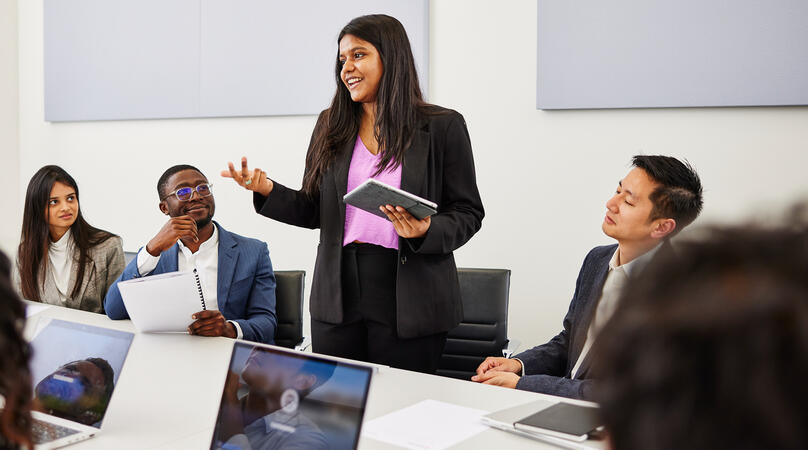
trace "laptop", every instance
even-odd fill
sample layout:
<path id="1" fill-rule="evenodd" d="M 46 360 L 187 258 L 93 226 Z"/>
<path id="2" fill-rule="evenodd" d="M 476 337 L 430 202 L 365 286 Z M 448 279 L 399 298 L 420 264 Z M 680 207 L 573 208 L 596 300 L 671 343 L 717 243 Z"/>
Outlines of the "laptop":
<path id="1" fill-rule="evenodd" d="M 48 322 L 40 322 L 40 330 L 31 341 L 33 354 L 30 363 L 34 395 L 41 411 L 32 411 L 33 438 L 36 450 L 57 448 L 90 438 L 98 433 L 133 338 L 132 333 L 113 330 L 82 324 L 53 319 Z"/>
<path id="2" fill-rule="evenodd" d="M 486 425 L 568 449 L 591 449 L 592 447 L 583 443 L 590 435 L 602 430 L 597 415 L 597 407 L 594 403 L 590 405 L 576 404 L 547 399 L 532 402 L 494 412 L 482 417 L 481 421 Z"/>
<path id="3" fill-rule="evenodd" d="M 291 448 L 351 450 L 357 447 L 364 415 L 373 368 L 336 359 L 298 352 L 274 346 L 236 341 L 232 352 L 210 448 L 224 450 Z"/>

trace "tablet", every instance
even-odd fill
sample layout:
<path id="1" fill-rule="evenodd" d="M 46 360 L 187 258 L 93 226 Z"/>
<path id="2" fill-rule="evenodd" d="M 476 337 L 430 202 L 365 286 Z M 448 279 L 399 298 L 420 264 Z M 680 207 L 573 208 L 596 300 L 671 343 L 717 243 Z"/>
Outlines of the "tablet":
<path id="1" fill-rule="evenodd" d="M 598 429 L 601 425 L 597 407 L 583 406 L 560 402 L 514 423 L 514 429 L 547 434 L 577 441 L 587 440 L 588 434 Z"/>
<path id="2" fill-rule="evenodd" d="M 388 218 L 379 208 L 384 205 L 401 206 L 419 220 L 437 213 L 438 205 L 432 202 L 405 191 L 396 188 L 374 179 L 368 179 L 343 197 L 343 202 L 386 219 Z"/>

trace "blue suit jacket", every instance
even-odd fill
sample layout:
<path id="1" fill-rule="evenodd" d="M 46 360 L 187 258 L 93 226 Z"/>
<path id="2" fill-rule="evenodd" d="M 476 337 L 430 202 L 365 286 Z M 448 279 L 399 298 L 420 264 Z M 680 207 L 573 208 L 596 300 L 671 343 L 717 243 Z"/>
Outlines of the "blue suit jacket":
<path id="1" fill-rule="evenodd" d="M 264 343 L 273 343 L 277 323 L 275 311 L 275 291 L 276 283 L 267 246 L 264 242 L 244 237 L 227 231 L 215 222 L 219 233 L 218 256 L 217 295 L 218 307 L 224 317 L 238 323 L 242 331 L 244 339 Z M 121 281 L 141 277 L 137 267 L 137 258 L 133 258 L 110 288 L 104 302 L 105 311 L 111 319 L 128 319 L 129 316 L 123 303 L 117 283 Z M 149 275 L 178 271 L 178 256 L 179 248 L 176 244 L 161 254 L 157 266 Z"/>
<path id="2" fill-rule="evenodd" d="M 592 399 L 593 380 L 588 379 L 592 352 L 587 353 L 576 379 L 570 379 L 571 371 L 577 361 L 586 340 L 587 332 L 597 306 L 608 271 L 608 264 L 617 248 L 617 244 L 595 248 L 589 252 L 584 261 L 576 282 L 576 288 L 568 312 L 563 321 L 563 330 L 547 343 L 531 349 L 514 356 L 523 362 L 526 375 L 522 376 L 516 386 L 519 389 L 579 399 Z"/>

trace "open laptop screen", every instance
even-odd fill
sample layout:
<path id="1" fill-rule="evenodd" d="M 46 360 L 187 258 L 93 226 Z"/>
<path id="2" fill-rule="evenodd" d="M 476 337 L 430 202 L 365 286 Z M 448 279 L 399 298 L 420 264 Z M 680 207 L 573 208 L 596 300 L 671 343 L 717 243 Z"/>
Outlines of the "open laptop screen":
<path id="1" fill-rule="evenodd" d="M 241 449 L 263 450 L 288 448 L 323 449 L 356 449 L 365 408 L 371 373 L 371 368 L 341 362 L 302 353 L 242 342 L 235 342 L 226 380 L 211 448 L 232 450 Z"/>
<path id="2" fill-rule="evenodd" d="M 104 328 L 53 319 L 35 336 L 31 343 L 33 354 L 30 364 L 35 396 L 44 412 L 72 421 L 99 428 L 103 418 L 133 338 L 133 334 Z"/>

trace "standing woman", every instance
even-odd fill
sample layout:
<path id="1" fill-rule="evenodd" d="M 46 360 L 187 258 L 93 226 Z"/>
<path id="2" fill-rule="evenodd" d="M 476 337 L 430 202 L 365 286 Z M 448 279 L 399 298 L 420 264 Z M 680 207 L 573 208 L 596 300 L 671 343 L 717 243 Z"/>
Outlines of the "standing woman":
<path id="1" fill-rule="evenodd" d="M 124 269 L 124 258 L 121 239 L 111 233 L 92 227 L 83 219 L 79 206 L 79 194 L 76 182 L 68 173 L 58 166 L 48 165 L 36 172 L 29 182 L 25 202 L 21 240 L 18 251 L 18 263 L 21 293 L 26 299 L 104 314 L 103 301 L 109 287 Z"/>
<path id="2" fill-rule="evenodd" d="M 223 174 L 254 193 L 254 205 L 258 213 L 281 222 L 308 228 L 321 228 L 310 301 L 313 351 L 434 374 L 448 333 L 463 317 L 453 251 L 467 242 L 480 227 L 484 212 L 477 187 L 469 135 L 460 113 L 423 102 L 410 44 L 403 26 L 392 16 L 372 15 L 354 18 L 339 34 L 336 67 L 337 90 L 330 107 L 319 115 L 308 150 L 302 190 L 293 190 L 269 179 L 261 169 L 248 170 L 246 158 L 242 158 L 240 171 L 231 164 Z M 371 177 L 438 203 L 438 214 L 419 221 L 398 205 L 381 207 L 389 221 L 343 203 L 343 195 Z"/>

